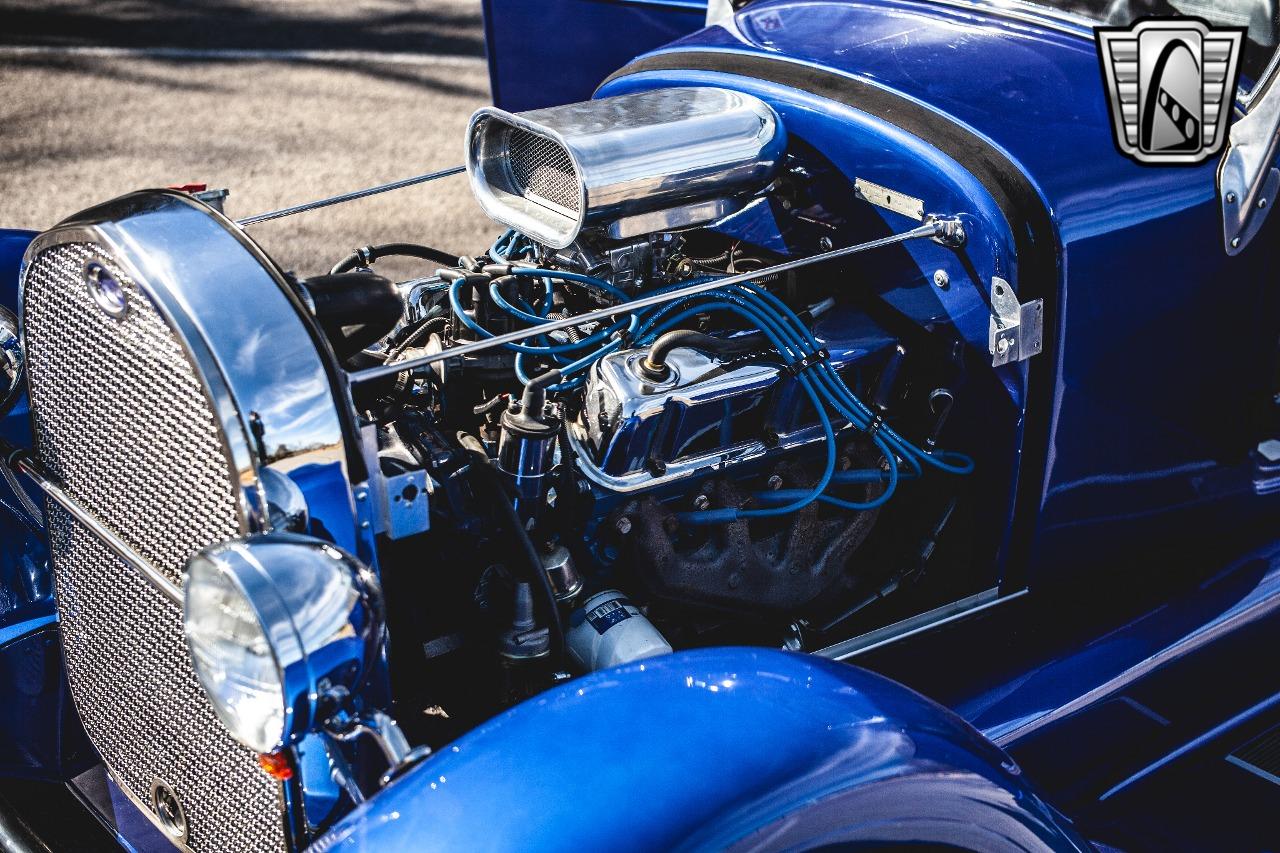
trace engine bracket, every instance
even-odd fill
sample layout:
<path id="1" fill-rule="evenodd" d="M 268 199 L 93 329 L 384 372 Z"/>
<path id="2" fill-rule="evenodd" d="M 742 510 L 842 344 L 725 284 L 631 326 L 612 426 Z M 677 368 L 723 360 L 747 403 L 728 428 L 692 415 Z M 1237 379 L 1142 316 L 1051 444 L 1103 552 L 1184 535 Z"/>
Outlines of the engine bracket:
<path id="1" fill-rule="evenodd" d="M 989 352 L 993 357 L 992 366 L 997 367 L 1026 360 L 1040 353 L 1043 346 L 1043 299 L 1037 299 L 1021 304 L 1007 280 L 993 276 L 991 294 L 991 315 L 989 329 Z"/>

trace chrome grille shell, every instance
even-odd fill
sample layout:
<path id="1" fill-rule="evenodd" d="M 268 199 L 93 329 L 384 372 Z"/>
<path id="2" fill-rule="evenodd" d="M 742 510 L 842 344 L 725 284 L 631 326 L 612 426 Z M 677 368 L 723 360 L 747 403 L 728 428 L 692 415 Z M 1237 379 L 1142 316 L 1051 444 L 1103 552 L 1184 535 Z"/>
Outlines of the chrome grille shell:
<path id="1" fill-rule="evenodd" d="M 183 194 L 157 191 L 132 194 L 79 215 L 37 238 L 27 253 L 20 291 L 23 335 L 28 356 L 32 420 L 40 462 L 79 506 L 176 586 L 191 553 L 227 538 L 271 529 L 259 474 L 265 466 L 293 476 L 313 500 L 312 513 L 344 548 L 354 549 L 356 525 L 346 462 L 344 429 L 325 357 L 274 267 L 229 221 Z M 192 671 L 182 631 L 181 608 L 66 511 L 51 503 L 48 509 L 50 540 L 68 681 L 86 730 L 116 782 L 154 820 L 148 805 L 153 781 L 161 780 L 178 795 L 187 818 L 189 836 L 178 841 L 193 851 L 283 850 L 288 846 L 286 791 L 259 770 L 254 755 L 232 739 L 217 719 Z M 120 317 L 108 314 L 85 286 L 85 263 L 101 264 L 123 288 L 128 308 Z"/>

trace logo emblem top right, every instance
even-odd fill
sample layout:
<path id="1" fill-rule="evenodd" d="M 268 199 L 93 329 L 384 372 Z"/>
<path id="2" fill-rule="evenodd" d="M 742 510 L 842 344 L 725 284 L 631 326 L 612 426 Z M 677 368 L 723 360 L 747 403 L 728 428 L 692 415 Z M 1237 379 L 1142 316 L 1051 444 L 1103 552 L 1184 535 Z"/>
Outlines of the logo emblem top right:
<path id="1" fill-rule="evenodd" d="M 1196 18 L 1145 19 L 1127 28 L 1097 28 L 1098 49 L 1107 85 L 1115 142 L 1122 153 L 1141 163 L 1157 165 L 1199 164 L 1219 152 L 1225 142 L 1238 79 L 1240 55 L 1245 32 L 1244 28 L 1215 28 Z"/>

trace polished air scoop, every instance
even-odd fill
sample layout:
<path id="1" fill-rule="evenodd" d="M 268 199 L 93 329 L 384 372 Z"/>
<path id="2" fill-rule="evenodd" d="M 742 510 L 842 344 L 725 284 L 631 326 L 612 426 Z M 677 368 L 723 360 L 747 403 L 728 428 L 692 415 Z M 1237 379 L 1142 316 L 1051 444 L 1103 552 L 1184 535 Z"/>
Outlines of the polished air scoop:
<path id="1" fill-rule="evenodd" d="M 567 247 L 586 228 L 602 228 L 614 239 L 710 222 L 732 212 L 773 179 L 786 144 L 786 134 L 777 115 L 764 101 L 739 92 L 708 87 L 662 89 L 514 114 L 490 107 L 479 109 L 471 119 L 467 137 L 467 169 L 476 198 L 488 216 L 553 248 Z"/>

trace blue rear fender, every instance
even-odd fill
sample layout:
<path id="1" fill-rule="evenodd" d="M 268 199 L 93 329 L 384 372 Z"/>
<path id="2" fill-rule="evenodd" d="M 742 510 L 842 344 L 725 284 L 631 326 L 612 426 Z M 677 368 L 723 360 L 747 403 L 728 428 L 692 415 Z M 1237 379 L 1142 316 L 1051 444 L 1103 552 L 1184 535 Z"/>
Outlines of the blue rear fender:
<path id="1" fill-rule="evenodd" d="M 1091 850 L 1034 792 L 1010 759 L 956 715 L 897 684 L 863 670 L 813 657 L 756 649 L 705 649 L 664 656 L 585 677 L 554 689 L 497 716 L 437 753 L 349 815 L 312 849 L 527 850 L 776 849 L 834 843 L 945 843 L 980 850 Z"/>

